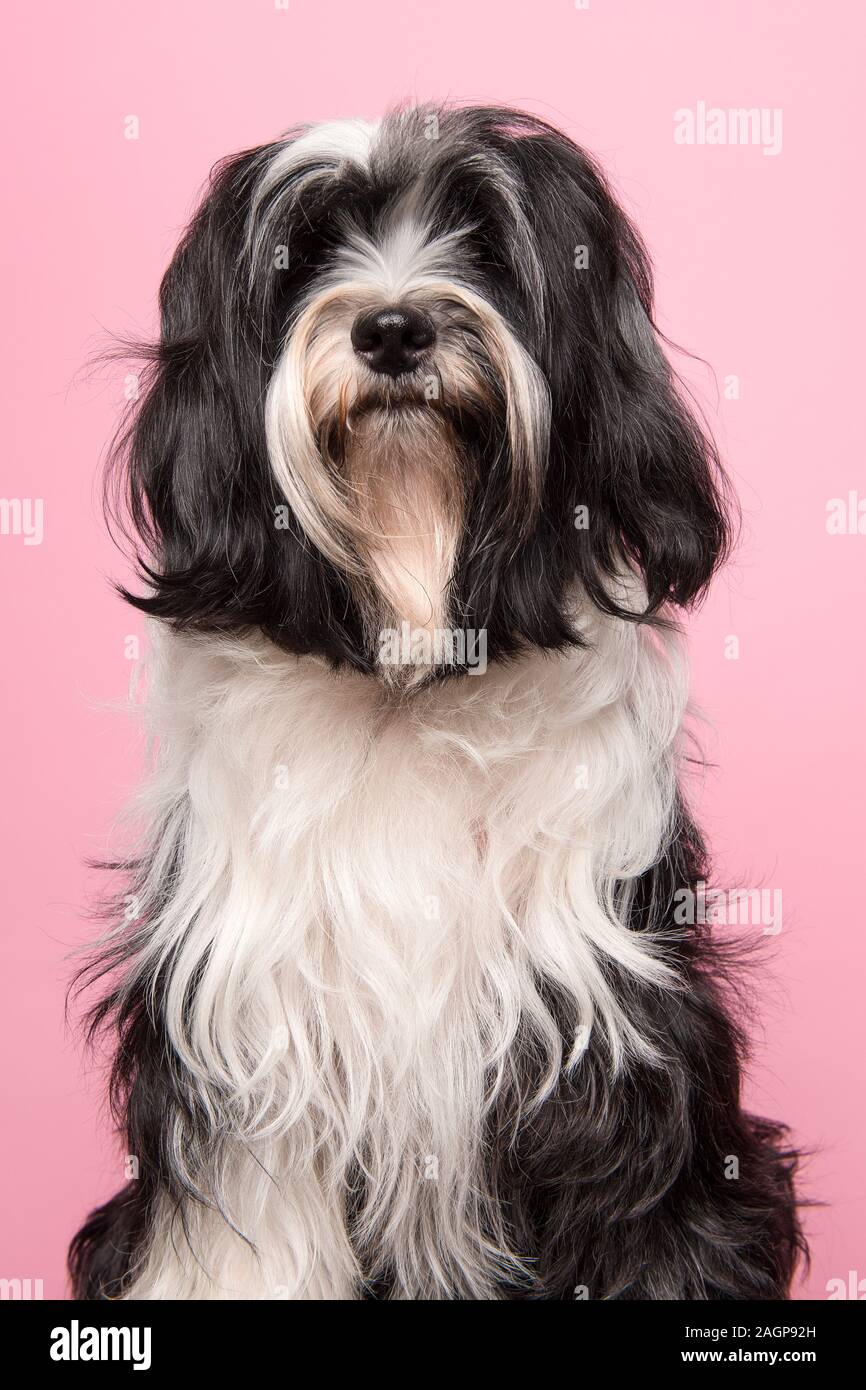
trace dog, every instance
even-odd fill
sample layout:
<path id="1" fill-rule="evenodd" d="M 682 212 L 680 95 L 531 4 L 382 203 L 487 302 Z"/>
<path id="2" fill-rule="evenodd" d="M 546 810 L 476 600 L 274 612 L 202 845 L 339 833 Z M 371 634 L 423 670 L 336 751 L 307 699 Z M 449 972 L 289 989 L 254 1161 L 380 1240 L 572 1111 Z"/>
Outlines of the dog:
<path id="1" fill-rule="evenodd" d="M 150 619 L 146 706 L 155 766 L 135 805 L 137 846 L 123 862 L 116 914 L 81 973 L 82 986 L 105 982 L 88 1027 L 116 1039 L 111 1095 L 135 1176 L 80 1229 L 69 1255 L 75 1297 L 129 1299 L 678 1300 L 786 1298 L 803 1246 L 794 1187 L 797 1156 L 782 1126 L 745 1114 L 739 1098 L 745 1045 L 725 950 L 704 926 L 675 920 L 674 895 L 706 879 L 709 866 L 685 796 L 687 679 L 677 612 L 697 602 L 731 546 L 733 503 L 714 445 L 683 397 L 654 326 L 651 270 L 643 244 L 592 158 L 543 120 L 507 108 L 423 107 L 303 128 L 219 165 L 160 287 L 161 332 L 133 418 L 110 454 L 108 509 L 132 538 L 141 579 L 122 593 Z"/>

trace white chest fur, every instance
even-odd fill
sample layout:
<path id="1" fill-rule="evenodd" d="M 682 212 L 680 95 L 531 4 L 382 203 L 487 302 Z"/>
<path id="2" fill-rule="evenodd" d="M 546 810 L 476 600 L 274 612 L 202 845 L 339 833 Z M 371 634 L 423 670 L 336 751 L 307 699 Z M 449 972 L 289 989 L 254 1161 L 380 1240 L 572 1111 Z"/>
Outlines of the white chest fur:
<path id="1" fill-rule="evenodd" d="M 144 795 L 151 869 L 138 889 L 149 925 L 134 977 L 154 981 L 172 1042 L 226 1146 L 223 1191 L 213 1196 L 236 1226 L 261 1247 L 256 1267 L 240 1252 L 244 1246 L 212 1212 L 194 1223 L 232 1289 L 304 1296 L 351 1285 L 354 1258 L 345 1235 L 345 1185 L 360 1164 L 367 1181 L 356 1239 L 404 1267 L 404 1285 L 430 1295 L 457 1266 L 468 1293 L 482 1294 L 498 1258 L 480 1232 L 492 1228 L 476 1172 L 480 1130 L 521 1022 L 536 1033 L 551 1083 L 561 1065 L 579 1055 L 591 1028 L 602 1028 L 617 1059 L 642 1045 L 611 993 L 600 965 L 606 956 L 646 978 L 666 979 L 649 946 L 617 921 L 612 888 L 655 862 L 669 830 L 685 690 L 676 649 L 632 625 L 596 618 L 587 649 L 564 656 L 528 655 L 511 665 L 438 684 L 399 700 L 366 676 L 336 674 L 318 660 L 286 656 L 260 639 L 240 642 L 157 634 L 148 695 L 149 716 L 158 739 L 157 769 Z M 581 1024 L 569 1058 L 537 987 L 539 979 L 551 980 L 573 1003 Z M 164 1250 L 159 1278 L 152 1260 L 139 1289 L 164 1298 L 169 1261 Z M 194 1169 L 196 1140 L 177 1122 L 177 1161 Z M 264 1251 L 257 1237 L 265 1206 L 283 1204 L 282 1226 L 269 1215 Z M 292 1258 L 272 1240 L 281 1227 Z"/>

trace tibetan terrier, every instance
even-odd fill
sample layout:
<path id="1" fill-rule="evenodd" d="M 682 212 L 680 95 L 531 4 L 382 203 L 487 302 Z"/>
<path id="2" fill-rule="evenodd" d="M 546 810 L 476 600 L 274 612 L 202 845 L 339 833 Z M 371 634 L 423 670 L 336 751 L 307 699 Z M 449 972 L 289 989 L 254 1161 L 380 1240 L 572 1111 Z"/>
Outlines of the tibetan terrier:
<path id="1" fill-rule="evenodd" d="M 116 913 L 83 976 L 106 982 L 89 1024 L 115 1035 L 112 1092 L 133 1174 L 124 1190 L 88 1218 L 70 1251 L 75 1295 L 137 1299 L 781 1299 L 802 1249 L 792 1182 L 796 1158 L 781 1127 L 740 1108 L 742 1045 L 722 950 L 701 925 L 678 922 L 673 900 L 707 876 L 702 845 L 682 792 L 686 679 L 676 615 L 702 594 L 729 543 L 726 489 L 712 444 L 682 399 L 653 325 L 651 272 L 640 240 L 590 157 L 546 123 L 508 108 L 418 109 L 306 128 L 221 164 L 161 285 L 161 336 L 110 470 L 142 576 L 126 598 L 151 618 L 146 700 L 155 768 L 136 805 L 137 846 L 123 863 Z"/>

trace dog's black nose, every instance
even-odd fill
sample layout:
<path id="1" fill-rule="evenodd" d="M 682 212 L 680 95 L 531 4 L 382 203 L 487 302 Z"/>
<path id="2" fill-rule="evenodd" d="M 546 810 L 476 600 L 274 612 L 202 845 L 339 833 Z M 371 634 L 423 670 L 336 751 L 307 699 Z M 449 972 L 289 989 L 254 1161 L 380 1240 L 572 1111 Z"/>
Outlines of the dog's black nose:
<path id="1" fill-rule="evenodd" d="M 434 325 L 429 316 L 419 309 L 401 306 L 390 306 L 385 308 L 368 310 L 359 315 L 352 326 L 351 339 L 353 347 L 373 371 L 396 377 L 415 368 L 426 350 L 434 343 L 436 335 Z"/>

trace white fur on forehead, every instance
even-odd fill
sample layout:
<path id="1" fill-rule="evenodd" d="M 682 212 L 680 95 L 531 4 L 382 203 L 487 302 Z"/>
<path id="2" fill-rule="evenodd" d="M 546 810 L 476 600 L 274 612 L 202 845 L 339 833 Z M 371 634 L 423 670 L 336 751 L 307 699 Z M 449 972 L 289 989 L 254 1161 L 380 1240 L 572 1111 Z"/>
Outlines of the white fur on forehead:
<path id="1" fill-rule="evenodd" d="M 380 126 L 379 121 L 371 122 L 360 119 L 340 119 L 307 127 L 302 135 L 287 140 L 268 163 L 260 179 L 256 192 L 259 199 L 300 169 L 308 166 L 311 174 L 325 169 L 333 169 L 348 161 L 365 168 L 369 166 L 370 157 Z"/>
<path id="2" fill-rule="evenodd" d="M 326 281 L 346 279 L 368 284 L 375 291 L 397 294 L 405 291 L 409 279 L 426 274 L 440 274 L 452 267 L 463 231 L 433 236 L 420 200 L 418 180 L 410 181 L 385 216 L 372 239 L 357 231 L 350 232 Z M 295 194 L 312 180 L 336 175 L 347 162 L 369 170 L 374 147 L 383 129 L 382 123 L 350 118 L 309 127 L 302 134 L 281 146 L 263 169 L 253 195 L 251 222 L 266 196 L 282 184 L 291 184 Z"/>
<path id="3" fill-rule="evenodd" d="M 327 277 L 328 284 L 349 281 L 355 286 L 369 289 L 372 293 L 396 298 L 424 285 L 432 277 L 440 278 L 453 271 L 464 232 L 455 231 L 432 237 L 428 224 L 421 218 L 408 212 L 384 223 L 373 240 L 359 233 L 350 234 Z"/>
<path id="4" fill-rule="evenodd" d="M 273 207 L 265 213 L 261 225 L 257 227 L 260 209 L 268 196 L 283 185 L 292 188 L 294 194 L 315 180 L 332 177 L 348 162 L 367 169 L 379 128 L 379 122 L 368 122 L 358 118 L 326 122 L 308 127 L 299 135 L 290 134 L 263 167 L 253 191 L 247 222 L 247 245 L 253 267 L 259 264 L 261 254 L 274 213 Z"/>
<path id="5" fill-rule="evenodd" d="M 409 177 L 386 215 L 382 230 L 374 239 L 389 261 L 416 255 L 428 244 L 437 261 L 448 254 L 461 233 L 432 238 L 422 196 L 428 155 L 438 142 L 421 139 L 415 118 L 426 108 L 414 108 L 373 121 L 356 118 L 333 120 L 304 128 L 301 134 L 290 133 L 262 169 L 253 194 L 250 216 L 251 225 L 264 199 L 281 184 L 290 185 L 295 193 L 315 179 L 334 177 L 349 163 L 370 171 L 375 150 L 399 148 L 401 142 L 410 142 L 419 151 L 413 177 Z M 544 280 L 518 186 L 504 161 L 493 151 L 480 148 L 471 152 L 463 148 L 460 157 L 474 166 L 480 180 L 496 185 L 506 214 L 515 268 L 522 274 L 539 308 L 544 297 Z M 351 238 L 346 253 L 353 249 Z"/>

